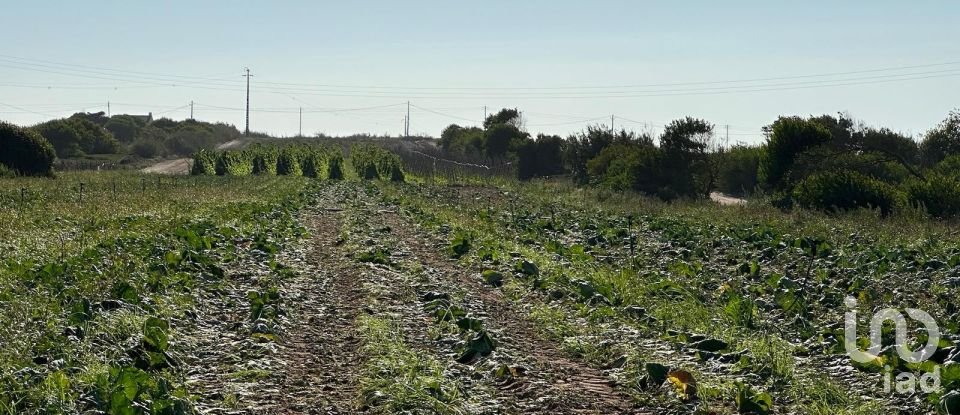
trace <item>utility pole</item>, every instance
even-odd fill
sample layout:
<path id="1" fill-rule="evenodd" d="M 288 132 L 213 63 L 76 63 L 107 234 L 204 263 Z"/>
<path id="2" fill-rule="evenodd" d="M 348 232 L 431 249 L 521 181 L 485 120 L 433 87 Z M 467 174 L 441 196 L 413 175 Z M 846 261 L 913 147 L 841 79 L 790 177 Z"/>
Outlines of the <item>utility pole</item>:
<path id="1" fill-rule="evenodd" d="M 482 108 L 484 108 L 484 115 L 483 120 L 486 121 L 487 115 L 487 107 L 486 105 Z"/>
<path id="2" fill-rule="evenodd" d="M 301 137 L 302 137 L 302 107 L 303 106 L 299 107 L 299 131 L 298 136 Z"/>
<path id="3" fill-rule="evenodd" d="M 409 132 L 410 126 L 410 101 L 407 101 L 407 112 L 405 126 L 405 136 L 408 137 L 410 136 Z"/>
<path id="4" fill-rule="evenodd" d="M 190 119 L 193 120 L 194 118 L 194 102 L 195 101 L 191 100 L 190 105 Z"/>
<path id="5" fill-rule="evenodd" d="M 728 124 L 724 127 L 726 127 L 726 131 L 725 144 L 724 142 L 725 147 L 728 147 L 729 145 L 729 124 Z"/>
<path id="6" fill-rule="evenodd" d="M 611 135 L 614 135 L 615 137 L 615 129 L 614 127 L 615 115 L 611 115 Z"/>
<path id="7" fill-rule="evenodd" d="M 107 104 L 107 113 L 108 119 L 111 115 L 111 108 L 110 101 L 108 101 Z"/>
<path id="8" fill-rule="evenodd" d="M 250 77 L 252 76 L 249 68 L 245 68 L 246 74 L 242 76 L 246 77 L 246 111 L 245 122 L 246 120 L 245 127 L 245 136 L 249 136 L 250 131 L 249 126 L 249 119 L 250 119 L 249 115 L 250 95 Z"/>

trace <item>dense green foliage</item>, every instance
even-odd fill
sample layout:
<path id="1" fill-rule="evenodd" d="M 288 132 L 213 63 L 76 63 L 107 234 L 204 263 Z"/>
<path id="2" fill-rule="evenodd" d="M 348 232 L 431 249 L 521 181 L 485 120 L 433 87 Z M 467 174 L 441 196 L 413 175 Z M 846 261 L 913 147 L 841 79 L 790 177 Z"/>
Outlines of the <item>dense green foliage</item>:
<path id="1" fill-rule="evenodd" d="M 598 128 L 589 129 L 569 145 L 568 154 L 576 164 L 586 161 L 586 167 L 574 166 L 575 177 L 585 176 L 589 181 L 617 190 L 631 190 L 658 196 L 667 200 L 679 197 L 704 197 L 711 189 L 714 178 L 708 162 L 706 148 L 712 134 L 713 125 L 690 117 L 674 121 L 666 127 L 659 140 L 660 145 L 656 146 L 649 137 L 636 135 L 623 131 L 617 136 Z"/>
<path id="2" fill-rule="evenodd" d="M 78 158 L 93 154 L 129 154 L 144 158 L 150 158 L 172 156 L 189 156 L 201 149 L 212 150 L 219 144 L 240 138 L 240 132 L 232 126 L 221 123 L 210 123 L 192 120 L 175 121 L 164 118 L 153 120 L 145 116 L 117 115 L 109 117 L 102 113 L 78 113 L 68 118 L 48 121 L 31 127 L 50 141 L 60 158 Z"/>
<path id="3" fill-rule="evenodd" d="M 856 172 L 848 171 L 828 171 L 814 174 L 804 179 L 793 189 L 793 197 L 802 206 L 825 210 L 831 210 L 835 209 L 846 210 L 861 208 L 872 209 L 878 209 L 885 215 L 890 214 L 899 203 L 897 191 L 891 186 L 880 181 Z"/>
<path id="4" fill-rule="evenodd" d="M 516 148 L 517 162 L 517 176 L 521 181 L 537 177 L 552 176 L 564 173 L 563 150 L 563 139 L 558 136 L 552 136 L 540 134 L 533 140 L 525 140 Z"/>
<path id="5" fill-rule="evenodd" d="M 33 176 L 53 176 L 53 163 L 56 157 L 55 149 L 45 138 L 31 130 L 21 128 L 11 124 L 0 122 L 0 164 L 20 175 Z"/>
<path id="6" fill-rule="evenodd" d="M 342 178 L 342 155 L 339 147 L 330 146 L 290 145 L 281 147 L 257 144 L 242 150 L 207 151 L 201 150 L 194 154 L 194 161 L 191 173 L 195 175 L 206 175 L 213 174 L 223 176 L 271 175 L 302 176 L 314 178 Z"/>
<path id="7" fill-rule="evenodd" d="M 741 196 L 747 196 L 753 193 L 758 184 L 757 172 L 764 149 L 761 147 L 735 146 L 728 149 L 723 149 L 710 155 L 716 166 L 716 190 L 730 195 Z"/>
<path id="8" fill-rule="evenodd" d="M 777 189 L 789 188 L 791 183 L 786 180 L 798 155 L 807 150 L 830 141 L 831 137 L 830 130 L 818 123 L 798 117 L 781 117 L 769 127 L 769 136 L 760 165 L 759 175 L 761 182 L 770 188 Z"/>
<path id="9" fill-rule="evenodd" d="M 357 144 L 352 147 L 350 151 L 350 160 L 358 177 L 367 180 L 382 179 L 397 182 L 401 182 L 405 180 L 405 176 L 402 169 L 402 163 L 398 155 L 383 148 L 372 144 Z"/>
<path id="10" fill-rule="evenodd" d="M 927 133 L 920 145 L 920 150 L 922 162 L 926 166 L 933 166 L 949 156 L 960 154 L 960 110 L 955 110 L 950 113 L 948 117 L 939 125 Z"/>
<path id="11" fill-rule="evenodd" d="M 909 202 L 916 207 L 925 209 L 932 216 L 943 218 L 960 216 L 960 180 L 955 176 L 946 175 L 939 173 L 933 172 L 928 174 L 926 180 L 911 179 L 904 187 Z"/>

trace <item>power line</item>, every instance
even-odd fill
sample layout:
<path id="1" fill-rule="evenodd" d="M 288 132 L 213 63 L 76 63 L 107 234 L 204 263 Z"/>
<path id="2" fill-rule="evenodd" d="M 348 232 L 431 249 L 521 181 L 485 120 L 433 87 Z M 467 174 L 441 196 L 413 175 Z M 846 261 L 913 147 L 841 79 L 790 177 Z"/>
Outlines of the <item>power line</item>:
<path id="1" fill-rule="evenodd" d="M 417 109 L 438 115 L 450 118 L 455 119 L 476 123 L 477 121 L 473 119 L 452 115 L 422 107 L 416 105 L 412 105 L 412 107 Z"/>
<path id="2" fill-rule="evenodd" d="M 688 89 L 666 89 L 643 91 L 538 92 L 534 95 L 500 95 L 499 97 L 515 99 L 566 99 L 627 98 L 690 95 L 708 95 L 800 89 L 896 82 L 913 80 L 951 77 L 960 75 L 959 68 L 936 71 L 904 73 L 840 79 L 828 79 L 760 85 L 738 85 Z M 354 88 L 435 91 L 520 91 L 627 88 L 641 88 L 645 87 L 724 84 L 812 78 L 894 71 L 960 64 L 960 62 L 944 63 L 818 74 L 734 80 L 610 86 L 544 87 L 521 87 L 517 88 L 483 87 L 459 88 L 437 87 L 374 87 L 354 86 Z M 235 90 L 237 85 L 232 81 L 224 81 L 213 78 L 189 77 L 178 75 L 164 75 L 152 74 L 146 78 L 141 75 L 133 79 L 128 75 L 120 75 L 89 70 L 76 70 L 84 74 L 62 72 L 63 68 L 40 64 L 14 61 L 14 69 L 53 73 L 69 76 L 108 80 L 131 83 L 152 87 L 182 87 L 217 90 Z M 260 82 L 265 92 L 284 94 L 284 90 L 306 95 L 376 98 L 399 97 L 398 92 L 323 90 L 304 88 L 293 88 L 269 85 L 286 85 L 319 86 L 315 84 L 305 84 Z M 431 92 L 432 95 L 420 95 L 415 98 L 447 99 L 491 98 L 493 95 L 479 95 L 473 92 Z M 24 64 L 59 69 L 55 70 L 22 67 Z M 329 88 L 340 88 L 343 86 L 325 86 Z M 28 85 L 32 87 L 43 87 L 39 85 Z"/>
<path id="3" fill-rule="evenodd" d="M 527 126 L 531 127 L 536 127 L 557 126 L 577 124 L 587 123 L 595 121 L 605 120 L 608 117 L 604 116 L 590 119 L 581 120 L 569 122 L 556 123 L 540 124 L 531 124 Z"/>

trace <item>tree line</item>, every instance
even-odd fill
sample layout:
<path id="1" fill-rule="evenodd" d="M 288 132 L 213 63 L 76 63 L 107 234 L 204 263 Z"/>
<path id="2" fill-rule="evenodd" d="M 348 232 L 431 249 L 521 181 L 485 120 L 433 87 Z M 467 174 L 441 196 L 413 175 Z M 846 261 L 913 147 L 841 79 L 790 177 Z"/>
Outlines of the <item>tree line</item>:
<path id="1" fill-rule="evenodd" d="M 622 191 L 634 191 L 666 199 L 707 197 L 712 190 L 739 196 L 760 193 L 785 210 L 797 205 L 823 210 L 876 209 L 885 215 L 899 210 L 922 209 L 934 217 L 960 216 L 960 111 L 952 111 L 943 122 L 926 132 L 918 140 L 887 128 L 868 126 L 845 114 L 779 118 L 763 128 L 767 140 L 755 146 L 718 147 L 713 123 L 688 116 L 670 122 L 658 136 L 624 130 L 615 131 L 602 125 L 592 125 L 565 138 L 554 135 L 533 135 L 525 130 L 522 113 L 516 109 L 502 109 L 486 117 L 482 126 L 464 127 L 454 124 L 445 128 L 437 142 L 441 150 L 462 160 L 475 157 L 513 165 L 518 179 L 567 175 L 577 183 Z M 234 126 L 193 121 L 151 120 L 125 115 L 107 117 L 102 113 L 79 113 L 65 119 L 53 120 L 26 128 L 0 124 L 0 175 L 52 175 L 54 159 L 84 155 L 130 152 L 145 157 L 172 155 L 188 156 L 241 136 Z M 220 162 L 232 166 L 231 159 Z M 397 172 L 383 172 L 390 177 Z"/>
<path id="2" fill-rule="evenodd" d="M 739 196 L 763 193 L 778 206 L 787 209 L 797 205 L 824 210 L 877 209 L 886 215 L 896 210 L 919 208 L 934 216 L 946 217 L 960 214 L 960 112 L 954 111 L 941 123 L 927 132 L 918 140 L 887 128 L 866 125 L 845 114 L 802 117 L 797 116 L 781 117 L 763 128 L 767 140 L 759 145 L 724 147 L 717 145 L 713 124 L 703 119 L 686 117 L 670 122 L 658 136 L 624 130 L 615 131 L 603 125 L 592 125 L 565 138 L 541 134 L 534 136 L 524 130 L 521 112 L 516 109 L 504 109 L 487 117 L 482 127 L 464 127 L 454 124 L 443 129 L 438 146 L 451 154 L 502 159 L 516 164 L 516 175 L 520 180 L 566 174 L 578 183 L 623 191 L 630 190 L 667 199 L 707 197 L 712 190 Z"/>

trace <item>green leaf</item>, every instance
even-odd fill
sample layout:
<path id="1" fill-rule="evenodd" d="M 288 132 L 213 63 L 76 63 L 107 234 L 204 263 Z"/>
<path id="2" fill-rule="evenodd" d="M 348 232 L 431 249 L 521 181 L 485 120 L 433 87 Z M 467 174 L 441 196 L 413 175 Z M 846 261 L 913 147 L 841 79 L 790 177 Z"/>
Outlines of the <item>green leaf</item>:
<path id="1" fill-rule="evenodd" d="M 490 285 L 495 287 L 499 287 L 503 285 L 504 275 L 498 271 L 492 270 L 486 270 L 482 272 L 482 277 L 486 283 Z"/>
<path id="2" fill-rule="evenodd" d="M 515 266 L 515 270 L 525 275 L 531 276 L 535 276 L 539 275 L 539 267 L 534 263 L 526 260 L 522 260 Z"/>
<path id="3" fill-rule="evenodd" d="M 165 320 L 150 316 L 144 324 L 143 333 L 144 337 L 143 340 L 145 344 L 149 346 L 150 351 L 162 353 L 168 349 L 169 345 L 169 336 L 168 338 L 169 323 Z"/>
<path id="4" fill-rule="evenodd" d="M 773 406 L 773 401 L 772 396 L 767 393 L 754 391 L 750 386 L 740 382 L 735 383 L 736 395 L 735 401 L 737 406 L 738 412 L 742 414 L 748 414 L 765 415 L 769 414 Z"/>

